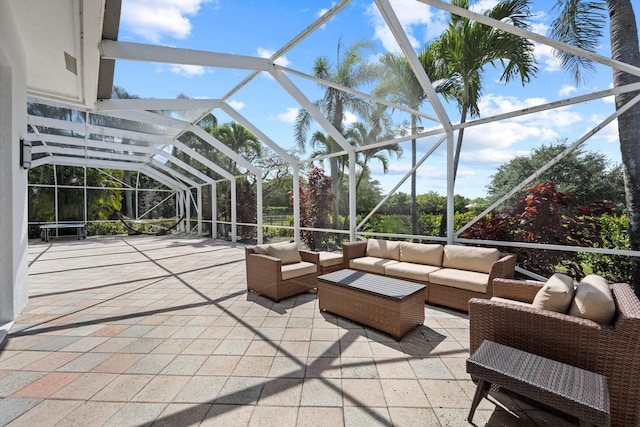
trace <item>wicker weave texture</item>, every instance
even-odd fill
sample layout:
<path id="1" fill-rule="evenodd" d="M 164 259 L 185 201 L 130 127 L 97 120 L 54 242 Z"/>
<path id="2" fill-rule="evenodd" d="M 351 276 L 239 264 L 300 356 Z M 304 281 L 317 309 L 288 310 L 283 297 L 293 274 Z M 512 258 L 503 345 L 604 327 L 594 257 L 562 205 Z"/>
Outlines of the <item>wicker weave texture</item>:
<path id="1" fill-rule="evenodd" d="M 424 323 L 424 297 L 422 292 L 417 292 L 400 300 L 396 300 L 362 291 L 328 283 L 319 278 L 318 283 L 318 300 L 319 308 L 390 334 L 394 339 L 399 340 L 408 332 L 416 326 Z"/>
<path id="2" fill-rule="evenodd" d="M 286 280 L 282 280 L 281 267 L 281 260 L 267 255 L 254 254 L 253 247 L 245 247 L 245 258 L 247 282 L 247 289 L 261 294 L 277 302 L 285 298 L 303 293 L 315 287 L 317 283 L 317 273 L 305 275 Z M 302 261 L 315 262 L 317 266 L 317 254 L 304 251 L 300 251 Z"/>
<path id="3" fill-rule="evenodd" d="M 589 320 L 554 312 L 481 299 L 472 299 L 469 304 L 470 340 L 470 351 L 474 353 L 484 340 L 489 340 L 603 375 L 607 378 L 610 396 L 611 414 L 611 424 L 615 426 L 640 426 L 640 330 L 640 302 L 628 284 L 613 284 L 612 290 L 616 305 L 616 315 L 611 325 L 603 325 Z M 528 286 L 525 282 L 502 280 L 500 287 Z M 520 290 L 512 289 L 511 294 L 518 294 Z"/>
<path id="4" fill-rule="evenodd" d="M 500 386 L 574 416 L 584 422 L 602 426 L 610 426 L 609 397 L 606 378 L 601 375 L 506 346 L 485 340 L 478 349 L 467 361 L 467 372 L 476 377 Z"/>
<path id="5" fill-rule="evenodd" d="M 493 295 L 493 280 L 496 278 L 513 278 L 515 270 L 516 258 L 515 254 L 501 253 L 500 259 L 492 265 L 488 280 L 486 292 L 482 293 L 448 286 L 433 284 L 426 281 L 422 281 L 411 280 L 414 282 L 426 285 L 428 290 L 425 293 L 425 300 L 430 304 L 440 305 L 457 309 L 463 311 L 468 311 L 468 303 L 471 298 L 483 298 L 490 299 Z M 343 268 L 347 269 L 350 268 L 349 262 L 352 259 L 366 256 L 367 241 L 358 241 L 354 242 L 343 243 L 343 253 L 344 263 Z"/>

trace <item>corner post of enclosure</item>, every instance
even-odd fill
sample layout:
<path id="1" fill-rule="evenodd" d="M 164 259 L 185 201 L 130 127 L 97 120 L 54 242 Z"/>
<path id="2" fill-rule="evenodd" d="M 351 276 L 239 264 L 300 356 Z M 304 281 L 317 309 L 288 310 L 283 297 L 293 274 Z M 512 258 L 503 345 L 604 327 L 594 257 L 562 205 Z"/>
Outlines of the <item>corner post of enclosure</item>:
<path id="1" fill-rule="evenodd" d="M 186 230 L 190 235 L 191 233 L 191 189 L 187 189 L 183 194 L 184 202 L 185 206 L 186 224 Z"/>
<path id="2" fill-rule="evenodd" d="M 447 190 L 446 213 L 446 230 L 447 244 L 452 244 L 454 235 L 454 199 L 455 181 L 453 160 L 454 158 L 454 137 L 453 132 L 447 131 Z"/>
<path id="3" fill-rule="evenodd" d="M 233 243 L 237 242 L 237 189 L 236 180 L 235 178 L 230 181 L 231 193 L 231 235 L 232 233 L 231 240 Z"/>
<path id="4" fill-rule="evenodd" d="M 350 150 L 348 154 L 349 162 L 349 237 L 351 242 L 355 241 L 356 221 L 356 214 L 357 210 L 356 201 L 356 154 L 354 150 Z"/>
<path id="5" fill-rule="evenodd" d="M 202 220 L 203 220 L 202 213 L 203 212 L 202 207 L 202 192 L 203 188 L 202 185 L 198 187 L 197 188 L 197 233 L 198 235 L 202 235 L 203 229 L 202 225 L 203 227 Z"/>
<path id="6" fill-rule="evenodd" d="M 300 179 L 299 172 L 300 174 L 299 164 L 295 163 L 292 166 L 293 190 L 293 204 L 294 226 L 294 239 L 297 244 L 301 243 L 300 242 Z"/>
<path id="7" fill-rule="evenodd" d="M 216 182 L 212 182 L 211 187 L 211 238 L 217 238 L 218 223 L 217 222 L 217 186 Z"/>
<path id="8" fill-rule="evenodd" d="M 263 241 L 263 187 L 262 174 L 256 175 L 256 179 L 257 207 L 257 217 L 256 215 L 257 223 L 257 243 L 262 245 Z"/>

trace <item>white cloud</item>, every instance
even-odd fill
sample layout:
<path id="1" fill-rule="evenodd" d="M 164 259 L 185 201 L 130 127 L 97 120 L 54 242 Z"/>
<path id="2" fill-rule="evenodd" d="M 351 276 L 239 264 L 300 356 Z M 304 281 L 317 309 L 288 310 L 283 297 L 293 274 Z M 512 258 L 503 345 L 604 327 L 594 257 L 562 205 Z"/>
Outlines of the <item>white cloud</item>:
<path id="1" fill-rule="evenodd" d="M 257 47 L 257 53 L 259 57 L 264 58 L 269 58 L 277 51 L 264 48 L 259 47 L 258 49 Z M 275 60 L 275 64 L 281 65 L 282 66 L 287 67 L 292 63 L 283 55 Z"/>
<path id="2" fill-rule="evenodd" d="M 192 27 L 188 17 L 196 15 L 203 4 L 210 2 L 210 0 L 129 0 L 122 3 L 121 24 L 127 30 L 152 43 L 160 43 L 165 36 L 177 39 L 184 39 L 190 35 Z"/>
<path id="3" fill-rule="evenodd" d="M 347 126 L 357 122 L 358 121 L 357 116 L 356 117 L 353 113 L 346 111 L 343 115 L 343 125 Z"/>
<path id="4" fill-rule="evenodd" d="M 574 86 L 565 84 L 565 85 L 562 86 L 558 93 L 560 97 L 561 96 L 567 96 L 577 91 L 577 88 Z"/>
<path id="5" fill-rule="evenodd" d="M 324 15 L 332 8 L 336 5 L 336 2 L 332 2 L 331 7 L 329 8 L 321 8 L 317 13 L 317 18 L 321 18 Z M 318 28 L 322 29 L 325 29 L 326 25 L 326 24 L 327 23 L 323 24 Z"/>
<path id="6" fill-rule="evenodd" d="M 440 35 L 446 26 L 447 12 L 437 9 L 413 0 L 391 0 L 391 3 L 406 34 L 411 44 L 415 48 L 421 48 L 427 42 Z M 386 24 L 375 4 L 373 3 L 367 8 L 366 12 L 370 17 L 370 21 L 374 29 L 373 40 L 380 40 L 386 50 L 392 52 L 399 52 L 399 46 L 390 30 Z"/>
<path id="7" fill-rule="evenodd" d="M 544 104 L 548 102 L 545 98 L 538 97 L 521 99 L 513 96 L 506 96 L 490 94 L 487 94 L 482 96 L 478 106 L 482 116 L 487 117 L 532 107 Z"/>
<path id="8" fill-rule="evenodd" d="M 241 110 L 245 105 L 243 102 L 234 100 L 232 100 L 227 103 L 231 106 L 231 107 L 237 111 Z"/>
<path id="9" fill-rule="evenodd" d="M 277 114 L 277 119 L 282 122 L 286 123 L 291 124 L 295 123 L 297 115 L 298 115 L 299 109 L 294 107 L 290 107 L 285 111 L 287 112 L 283 113 Z"/>
<path id="10" fill-rule="evenodd" d="M 185 77 L 192 77 L 204 75 L 206 72 L 205 68 L 201 66 L 193 65 L 176 64 L 170 66 L 170 71 L 175 74 Z"/>
<path id="11" fill-rule="evenodd" d="M 543 65 L 542 69 L 548 72 L 552 72 L 561 71 L 562 69 L 561 63 L 558 60 L 554 55 L 554 49 L 549 46 L 535 43 L 534 51 L 534 55 L 537 61 Z"/>
<path id="12" fill-rule="evenodd" d="M 584 119 L 581 114 L 571 111 L 570 107 L 563 107 L 554 109 L 512 118 L 511 121 L 520 123 L 526 126 L 537 127 L 549 130 L 555 128 L 565 128 L 576 124 Z M 489 94 L 482 97 L 479 107 L 483 117 L 487 117 L 510 112 L 524 109 L 548 103 L 549 101 L 544 98 L 527 98 L 523 100 L 516 97 Z"/>
<path id="13" fill-rule="evenodd" d="M 614 120 L 590 138 L 591 141 L 602 141 L 608 143 L 619 143 L 618 123 L 617 120 Z M 591 123 L 585 131 L 589 131 L 595 126 L 599 125 L 606 117 L 605 115 L 595 114 L 591 116 Z"/>

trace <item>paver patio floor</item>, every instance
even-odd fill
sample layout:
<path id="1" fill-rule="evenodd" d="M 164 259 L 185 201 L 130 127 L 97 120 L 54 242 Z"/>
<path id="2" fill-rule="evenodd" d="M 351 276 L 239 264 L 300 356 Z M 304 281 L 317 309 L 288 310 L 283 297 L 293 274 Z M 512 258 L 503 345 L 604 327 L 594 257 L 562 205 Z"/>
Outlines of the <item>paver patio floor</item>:
<path id="1" fill-rule="evenodd" d="M 425 305 L 426 322 L 397 342 L 385 334 L 318 310 L 314 292 L 275 302 L 246 291 L 243 245 L 199 237 L 171 236 L 125 236 L 44 242 L 32 241 L 29 247 L 29 303 L 0 346 L 0 425 L 22 426 L 59 425 L 96 426 L 188 425 L 245 426 L 465 426 L 475 386 L 464 370 L 468 352 L 468 319 L 465 313 Z M 481 403 L 474 419 L 476 425 L 539 426 L 577 425 L 577 421 L 536 407 L 500 390 Z"/>

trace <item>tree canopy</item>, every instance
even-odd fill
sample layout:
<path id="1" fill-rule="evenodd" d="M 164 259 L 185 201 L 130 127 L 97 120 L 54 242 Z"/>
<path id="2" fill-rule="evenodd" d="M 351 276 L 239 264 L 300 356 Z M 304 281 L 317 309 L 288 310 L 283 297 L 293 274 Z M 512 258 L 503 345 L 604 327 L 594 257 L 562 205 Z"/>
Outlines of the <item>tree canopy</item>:
<path id="1" fill-rule="evenodd" d="M 554 182 L 558 191 L 573 193 L 572 199 L 575 206 L 587 206 L 590 202 L 598 200 L 609 200 L 620 206 L 624 206 L 625 198 L 622 173 L 620 165 L 611 165 L 605 154 L 589 151 L 578 147 L 531 183 L 531 186 L 544 182 Z M 492 201 L 497 200 L 562 152 L 568 148 L 566 140 L 560 140 L 555 143 L 534 148 L 529 156 L 519 156 L 500 166 L 487 186 L 488 198 Z"/>

